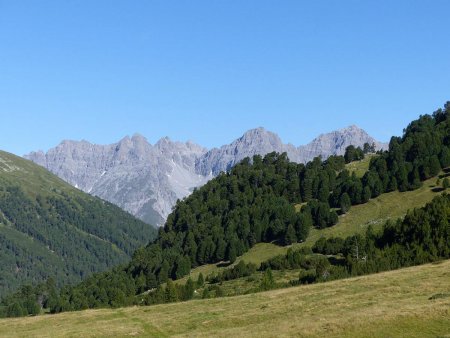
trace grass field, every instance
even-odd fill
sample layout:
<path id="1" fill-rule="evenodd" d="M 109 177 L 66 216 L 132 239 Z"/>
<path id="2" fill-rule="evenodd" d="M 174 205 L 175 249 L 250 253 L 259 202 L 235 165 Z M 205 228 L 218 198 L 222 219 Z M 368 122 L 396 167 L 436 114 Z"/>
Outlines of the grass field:
<path id="1" fill-rule="evenodd" d="M 356 161 L 346 164 L 346 169 L 352 172 L 350 173 L 355 172 L 356 176 L 360 178 L 363 177 L 367 170 L 369 169 L 370 161 L 373 157 L 378 156 L 374 154 L 367 154 L 364 159 L 359 161 Z"/>
<path id="2" fill-rule="evenodd" d="M 442 192 L 432 192 L 435 187 L 436 177 L 423 182 L 422 188 L 413 191 L 401 192 L 397 191 L 383 194 L 365 204 L 352 206 L 349 212 L 345 215 L 340 216 L 338 224 L 332 227 L 326 229 L 320 230 L 313 229 L 310 234 L 306 242 L 308 244 L 312 244 L 322 236 L 327 237 L 335 236 L 344 237 L 357 233 L 364 232 L 371 223 L 375 229 L 380 228 L 388 219 L 396 219 L 403 216 L 411 209 L 421 207 L 432 200 L 436 196 Z"/>
<path id="3" fill-rule="evenodd" d="M 64 337 L 145 336 L 166 337 L 171 336 L 214 337 L 281 337 L 285 336 L 316 337 L 450 337 L 450 260 L 437 263 L 366 276 L 325 283 L 283 289 L 248 295 L 161 305 L 156 306 L 93 310 L 15 319 L 0 319 L 0 337 L 45 337 L 60 336 Z"/>

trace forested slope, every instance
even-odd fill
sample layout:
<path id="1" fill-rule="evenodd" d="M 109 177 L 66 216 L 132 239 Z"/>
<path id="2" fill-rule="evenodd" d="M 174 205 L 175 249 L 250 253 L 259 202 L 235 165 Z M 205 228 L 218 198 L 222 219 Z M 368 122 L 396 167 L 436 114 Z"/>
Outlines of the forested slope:
<path id="1" fill-rule="evenodd" d="M 156 236 L 156 228 L 137 220 L 129 214 L 109 203 L 83 193 L 67 184 L 41 167 L 21 158 L 5 152 L 0 153 L 0 296 L 18 288 L 21 284 L 28 283 L 36 284 L 50 277 L 59 285 L 78 282 L 92 273 L 102 271 L 127 261 L 136 249 Z"/>

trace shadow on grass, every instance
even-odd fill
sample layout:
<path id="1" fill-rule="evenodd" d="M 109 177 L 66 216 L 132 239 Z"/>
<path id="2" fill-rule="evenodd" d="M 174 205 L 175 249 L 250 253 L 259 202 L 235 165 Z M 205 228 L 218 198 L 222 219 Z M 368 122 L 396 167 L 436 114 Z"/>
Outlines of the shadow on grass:
<path id="1" fill-rule="evenodd" d="M 341 257 L 334 256 L 329 256 L 328 259 L 329 263 L 336 266 L 345 266 L 346 261 L 345 258 Z"/>
<path id="2" fill-rule="evenodd" d="M 216 265 L 217 268 L 226 267 L 230 266 L 232 264 L 229 262 L 221 262 L 217 264 Z"/>

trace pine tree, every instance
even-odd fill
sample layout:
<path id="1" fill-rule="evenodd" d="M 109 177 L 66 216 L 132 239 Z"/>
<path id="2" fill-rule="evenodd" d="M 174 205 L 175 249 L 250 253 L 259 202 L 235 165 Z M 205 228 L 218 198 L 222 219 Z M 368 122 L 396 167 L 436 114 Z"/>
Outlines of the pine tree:
<path id="1" fill-rule="evenodd" d="M 440 172 L 441 168 L 441 166 L 438 157 L 435 155 L 430 158 L 430 174 L 431 176 L 435 176 Z"/>
<path id="2" fill-rule="evenodd" d="M 174 302 L 178 301 L 178 293 L 175 285 L 171 279 L 168 279 L 167 282 L 165 290 L 165 301 L 168 302 Z"/>
<path id="3" fill-rule="evenodd" d="M 226 257 L 230 263 L 231 264 L 235 262 L 237 257 L 236 248 L 236 247 L 233 240 L 228 246 L 227 250 L 227 254 Z"/>
<path id="4" fill-rule="evenodd" d="M 202 273 L 200 273 L 197 280 L 197 288 L 200 288 L 204 286 L 204 277 Z"/>
<path id="5" fill-rule="evenodd" d="M 6 313 L 7 317 L 18 317 L 26 315 L 26 313 L 22 306 L 18 303 L 17 302 L 10 304 L 7 308 Z"/>
<path id="6" fill-rule="evenodd" d="M 272 289 L 275 285 L 274 279 L 273 277 L 272 270 L 269 268 L 267 268 L 264 273 L 262 280 L 260 284 L 260 290 L 264 291 Z"/>
<path id="7" fill-rule="evenodd" d="M 189 277 L 189 278 L 186 282 L 186 283 L 184 287 L 184 300 L 189 300 L 193 298 L 195 287 L 193 280 Z"/>
<path id="8" fill-rule="evenodd" d="M 340 205 L 341 213 L 344 214 L 350 209 L 351 205 L 351 201 L 349 196 L 347 193 L 343 193 L 340 198 Z"/>
<path id="9" fill-rule="evenodd" d="M 446 178 L 444 178 L 443 183 L 443 188 L 446 190 L 449 188 L 450 184 L 449 180 L 446 176 Z"/>
<path id="10" fill-rule="evenodd" d="M 289 245 L 297 242 L 297 238 L 295 230 L 291 223 L 289 224 L 286 231 L 285 235 L 284 240 L 285 245 Z"/>
<path id="11" fill-rule="evenodd" d="M 310 213 L 308 213 L 300 212 L 298 216 L 296 221 L 295 226 L 297 241 L 300 242 L 305 241 L 309 234 L 310 229 L 312 226 L 312 219 Z"/>

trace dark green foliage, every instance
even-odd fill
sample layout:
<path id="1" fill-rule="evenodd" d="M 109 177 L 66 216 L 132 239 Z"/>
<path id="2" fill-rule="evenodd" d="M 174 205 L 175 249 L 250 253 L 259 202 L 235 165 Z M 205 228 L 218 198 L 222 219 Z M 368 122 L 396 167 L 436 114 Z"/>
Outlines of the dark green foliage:
<path id="1" fill-rule="evenodd" d="M 20 317 L 26 315 L 27 315 L 27 313 L 19 303 L 15 302 L 7 306 L 6 313 L 6 317 Z"/>
<path id="2" fill-rule="evenodd" d="M 175 285 L 171 279 L 170 278 L 167 282 L 165 290 L 165 299 L 167 303 L 174 302 L 178 301 L 179 298 L 177 289 Z"/>
<path id="3" fill-rule="evenodd" d="M 188 278 L 188 279 L 184 287 L 182 298 L 184 300 L 188 300 L 193 298 L 195 290 L 195 284 L 191 278 Z"/>
<path id="4" fill-rule="evenodd" d="M 42 307 L 50 308 L 57 299 L 58 297 L 55 281 L 50 277 L 45 283 L 42 283 L 34 287 L 30 285 L 24 285 L 15 293 L 3 299 L 1 303 L 6 310 L 3 316 L 10 317 L 17 317 L 27 315 L 39 315 Z"/>
<path id="5" fill-rule="evenodd" d="M 341 278 L 350 275 L 358 275 L 372 273 L 431 262 L 442 259 L 450 259 L 450 195 L 445 195 L 434 198 L 432 202 L 420 209 L 415 209 L 409 212 L 404 219 L 400 219 L 395 222 L 387 222 L 380 234 L 374 234 L 370 226 L 365 236 L 357 235 L 348 237 L 344 240 L 331 238 L 327 240 L 319 239 L 313 247 L 314 252 L 330 255 L 343 254 L 345 259 L 338 260 L 336 265 L 331 267 L 324 263 L 315 269 L 321 273 L 313 273 L 308 269 L 302 266 L 308 272 L 301 272 L 300 283 L 309 283 L 317 281 Z M 287 256 L 283 259 L 288 260 Z"/>
<path id="6" fill-rule="evenodd" d="M 448 145 L 443 147 L 439 155 L 440 164 L 442 168 L 446 168 L 450 166 L 450 149 Z"/>
<path id="7" fill-rule="evenodd" d="M 354 275 L 367 274 L 446 259 L 450 258 L 450 194 L 437 197 L 423 208 L 410 211 L 403 220 L 401 219 L 395 222 L 388 221 L 384 227 L 382 232 L 376 235 L 370 226 L 365 236 L 357 235 L 350 236 L 345 239 L 337 238 L 320 238 L 311 249 L 318 255 L 311 255 L 305 248 L 295 251 L 289 249 L 286 255 L 280 255 L 262 263 L 260 269 L 263 270 L 270 269 L 274 270 L 301 269 L 298 281 L 293 281 L 292 285 L 305 284 L 342 278 Z"/>
<path id="8" fill-rule="evenodd" d="M 297 242 L 297 238 L 295 230 L 292 224 L 289 224 L 286 231 L 284 238 L 284 243 L 285 245 L 289 245 Z"/>
<path id="9" fill-rule="evenodd" d="M 38 283 L 52 276 L 58 285 L 77 282 L 95 272 L 101 271 L 128 260 L 134 251 L 156 235 L 155 229 L 133 217 L 116 206 L 96 198 L 81 193 L 69 194 L 64 191 L 54 192 L 47 195 L 32 195 L 23 190 L 21 186 L 0 177 L 0 208 L 2 216 L 2 223 L 9 225 L 0 229 L 0 254 L 2 261 L 0 268 L 0 296 L 16 289 L 19 285 L 27 282 Z"/>
<path id="10" fill-rule="evenodd" d="M 443 189 L 445 189 L 445 190 L 449 188 L 450 187 L 450 183 L 448 178 L 447 177 L 445 178 L 444 179 L 442 183 Z"/>
<path id="11" fill-rule="evenodd" d="M 173 273 L 173 277 L 174 279 L 178 279 L 183 277 L 189 273 L 191 268 L 190 264 L 190 260 L 188 256 L 178 256 L 176 260 L 174 269 L 175 273 Z"/>
<path id="12" fill-rule="evenodd" d="M 366 154 L 371 153 L 375 153 L 376 149 L 375 151 L 375 145 L 373 142 L 370 146 L 370 144 L 366 142 L 365 144 L 364 142 L 363 149 L 363 153 Z"/>
<path id="13" fill-rule="evenodd" d="M 313 252 L 320 253 L 326 255 L 335 255 L 339 253 L 343 253 L 344 245 L 344 241 L 342 238 L 338 237 L 332 237 L 327 239 L 323 237 L 316 241 L 316 242 L 312 248 Z"/>
<path id="14" fill-rule="evenodd" d="M 338 217 L 335 211 L 330 211 L 330 207 L 328 202 L 320 202 L 315 200 L 311 200 L 308 205 L 303 208 L 302 212 L 306 213 L 311 215 L 314 223 L 317 228 L 321 229 L 332 226 L 337 223 Z"/>
<path id="15" fill-rule="evenodd" d="M 313 221 L 310 213 L 301 212 L 298 217 L 296 221 L 295 226 L 296 235 L 298 242 L 302 242 L 305 241 L 309 233 L 310 228 L 313 226 Z"/>
<path id="16" fill-rule="evenodd" d="M 199 288 L 203 287 L 205 282 L 204 281 L 204 277 L 202 273 L 200 273 L 197 280 L 196 285 L 197 283 L 197 288 Z"/>
<path id="17" fill-rule="evenodd" d="M 275 286 L 275 282 L 273 277 L 272 270 L 269 268 L 267 268 L 264 272 L 264 274 L 260 284 L 259 289 L 262 291 L 266 291 L 274 288 Z"/>
<path id="18" fill-rule="evenodd" d="M 344 214 L 348 212 L 351 206 L 351 201 L 349 196 L 347 193 L 343 193 L 340 197 L 339 206 L 340 204 L 340 210 L 342 214 Z"/>
<path id="19" fill-rule="evenodd" d="M 231 268 L 227 269 L 220 273 L 216 275 L 211 275 L 206 278 L 209 283 L 217 283 L 221 282 L 249 276 L 256 272 L 257 268 L 255 264 L 251 263 L 245 264 L 244 260 L 240 262 Z"/>
<path id="20" fill-rule="evenodd" d="M 196 283 L 189 277 L 184 285 L 175 284 L 171 279 L 168 280 L 165 287 L 163 287 L 160 285 L 155 289 L 147 293 L 143 296 L 138 296 L 139 304 L 150 305 L 160 304 L 181 301 L 185 301 L 189 300 L 193 298 L 197 287 Z"/>
<path id="21" fill-rule="evenodd" d="M 267 269 L 278 270 L 284 270 L 297 269 L 301 268 L 303 269 L 307 269 L 311 268 L 312 264 L 311 262 L 315 259 L 314 256 L 309 248 L 303 248 L 296 250 L 290 248 L 286 255 L 279 255 L 272 258 L 266 261 L 261 263 L 260 270 L 263 271 Z"/>
<path id="22" fill-rule="evenodd" d="M 365 152 L 359 147 L 357 147 L 357 148 L 352 145 L 351 145 L 346 148 L 344 157 L 345 161 L 345 163 L 349 163 L 355 161 L 361 160 L 365 158 L 364 157 Z"/>
<path id="23" fill-rule="evenodd" d="M 431 115 L 424 115 L 409 124 L 409 126 L 405 129 L 403 137 L 392 137 L 389 146 L 389 151 L 385 152 L 371 161 L 370 168 L 370 172 L 375 172 L 383 180 L 384 175 L 389 177 L 388 186 L 385 187 L 384 191 L 392 191 L 396 187 L 401 191 L 411 190 L 420 187 L 421 183 L 420 181 L 437 175 L 441 169 L 447 167 L 450 163 L 449 139 L 450 131 L 449 119 L 450 113 L 450 106 L 447 102 L 444 109 L 440 109 Z M 380 162 L 384 162 L 385 166 L 379 166 Z M 393 181 L 394 176 L 396 180 Z"/>

